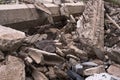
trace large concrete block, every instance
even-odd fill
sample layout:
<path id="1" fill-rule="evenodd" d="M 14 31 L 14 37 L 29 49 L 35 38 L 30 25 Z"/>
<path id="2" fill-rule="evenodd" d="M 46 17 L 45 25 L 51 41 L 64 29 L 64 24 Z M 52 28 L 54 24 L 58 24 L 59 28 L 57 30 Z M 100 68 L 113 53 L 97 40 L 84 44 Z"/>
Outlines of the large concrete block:
<path id="1" fill-rule="evenodd" d="M 5 27 L 0 25 L 0 49 L 3 51 L 10 51 L 8 50 L 12 51 L 15 50 L 21 45 L 22 41 L 25 37 L 25 33 L 11 28 Z"/>
<path id="2" fill-rule="evenodd" d="M 6 65 L 4 65 L 0 66 L 0 80 L 25 80 L 25 67 L 24 62 L 20 59 L 16 57 L 12 56 L 8 56 L 8 60 L 6 61 Z"/>
<path id="3" fill-rule="evenodd" d="M 7 70 L 7 77 L 6 75 L 7 79 L 8 80 L 25 80 L 25 67 L 24 62 L 20 59 L 16 57 L 12 56 L 8 56 L 7 67 L 6 72 Z"/>
<path id="4" fill-rule="evenodd" d="M 63 3 L 62 5 L 64 8 L 65 12 L 71 14 L 75 14 L 82 13 L 83 12 L 85 7 L 83 2 L 79 2 L 77 3 Z"/>
<path id="5" fill-rule="evenodd" d="M 14 23 L 27 21 L 39 19 L 39 16 L 34 6 L 35 5 L 29 4 L 16 4 L 14 5 L 0 5 L 0 24 L 2 25 Z"/>
<path id="6" fill-rule="evenodd" d="M 47 18 L 46 14 L 40 10 L 36 10 L 35 6 L 32 4 L 15 4 L 13 5 L 0 5 L 0 24 L 3 25 L 17 23 L 29 21 L 35 21 L 33 20 L 38 21 L 41 23 Z M 67 7 L 67 12 L 71 14 L 74 14 L 83 12 L 84 8 L 84 4 L 81 2 L 77 3 L 64 3 L 65 7 L 66 9 Z M 60 6 L 57 5 L 52 3 L 44 3 L 44 4 L 51 12 L 53 17 L 57 16 L 61 16 L 60 10 Z"/>

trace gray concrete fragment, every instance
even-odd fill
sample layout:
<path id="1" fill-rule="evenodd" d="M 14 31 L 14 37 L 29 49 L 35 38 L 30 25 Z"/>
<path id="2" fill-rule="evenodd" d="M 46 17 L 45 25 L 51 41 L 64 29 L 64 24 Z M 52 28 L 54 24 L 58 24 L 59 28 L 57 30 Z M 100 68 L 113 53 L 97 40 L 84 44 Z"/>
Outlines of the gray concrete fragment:
<path id="1" fill-rule="evenodd" d="M 40 64 L 43 60 L 43 55 L 33 51 L 29 51 L 28 55 L 38 64 Z"/>
<path id="2" fill-rule="evenodd" d="M 25 42 L 33 44 L 31 43 L 33 43 L 37 41 L 40 41 L 47 38 L 47 34 L 41 34 L 43 35 L 37 34 L 34 35 L 26 37 Z"/>
<path id="3" fill-rule="evenodd" d="M 56 76 L 55 71 L 53 67 L 48 67 L 49 71 L 47 72 L 46 73 L 47 76 L 52 80 L 56 79 L 57 75 Z"/>
<path id="4" fill-rule="evenodd" d="M 110 48 L 110 50 L 108 52 L 108 56 L 110 60 L 114 61 L 119 64 L 120 64 L 120 48 L 118 47 L 114 48 Z"/>
<path id="5" fill-rule="evenodd" d="M 106 72 L 105 71 L 105 69 L 103 65 L 100 66 L 91 68 L 86 69 L 83 71 L 85 76 L 86 74 L 87 76 L 90 75 L 102 73 Z"/>
<path id="6" fill-rule="evenodd" d="M 20 59 L 16 57 L 12 56 L 8 56 L 7 67 L 6 69 L 7 75 L 6 74 L 7 80 L 17 80 L 15 79 L 20 80 L 25 80 L 25 67 L 24 62 Z"/>
<path id="7" fill-rule="evenodd" d="M 37 68 L 37 70 L 43 73 L 49 72 L 48 71 L 47 67 L 43 66 L 41 66 Z"/>
<path id="8" fill-rule="evenodd" d="M 15 50 L 21 45 L 22 41 L 25 37 L 25 33 L 11 28 L 5 27 L 0 25 L 0 49 L 4 51 L 7 51 L 11 50 L 11 51 Z"/>
<path id="9" fill-rule="evenodd" d="M 8 56 L 8 60 L 6 61 L 6 65 L 4 65 L 0 66 L 0 80 L 25 80 L 25 67 L 24 62 L 20 59 L 16 57 L 12 56 Z"/>
<path id="10" fill-rule="evenodd" d="M 32 75 L 34 79 L 35 80 L 48 80 L 48 78 L 42 73 L 38 71 L 34 70 L 32 74 Z"/>
<path id="11" fill-rule="evenodd" d="M 83 2 L 79 2 L 77 3 L 65 3 L 61 4 L 62 6 L 61 10 L 61 14 L 64 15 L 76 14 L 81 13 L 82 10 L 83 12 L 85 7 Z M 80 5 L 81 5 L 81 6 L 80 7 Z"/>
<path id="12" fill-rule="evenodd" d="M 108 73 L 117 77 L 120 77 L 120 65 L 114 64 L 112 65 L 110 65 L 110 66 L 107 70 Z"/>
<path id="13" fill-rule="evenodd" d="M 43 55 L 43 59 L 42 63 L 50 65 L 54 65 L 59 64 L 65 61 L 64 60 L 64 59 L 56 54 L 54 53 L 52 53 L 41 50 L 33 48 L 28 48 L 28 51 L 31 52 L 31 51 L 35 53 L 42 54 Z"/>
<path id="14" fill-rule="evenodd" d="M 2 65 L 1 67 L 0 65 L 0 80 L 7 80 L 7 71 L 6 73 L 7 66 L 6 65 Z"/>
<path id="15" fill-rule="evenodd" d="M 0 61 L 4 59 L 5 59 L 4 55 L 0 50 Z"/>
<path id="16" fill-rule="evenodd" d="M 6 5 L 0 5 L 0 18 L 1 16 L 0 20 L 0 24 L 3 25 L 8 24 L 21 22 L 33 20 L 37 20 L 39 17 L 39 16 L 34 6 L 34 5 L 19 4 L 15 5 L 17 4 L 13 5 L 8 4 Z"/>
<path id="17" fill-rule="evenodd" d="M 0 5 L 0 24 L 3 25 L 16 23 L 31 21 L 39 21 L 42 25 L 42 22 L 46 19 L 47 15 L 45 13 L 41 12 L 40 13 L 36 10 L 36 7 L 40 9 L 45 9 L 41 7 L 43 6 L 38 5 L 35 7 L 33 4 L 26 4 L 28 5 L 24 4 L 11 5 L 7 4 L 8 5 Z M 54 1 L 50 0 L 45 0 L 47 1 L 43 0 L 39 0 L 44 3 L 45 8 L 46 6 L 46 11 L 48 7 L 48 9 L 54 17 L 57 16 L 61 16 L 60 11 L 60 7 L 58 5 L 51 3 Z M 84 4 L 82 3 L 65 3 L 65 6 L 68 7 L 68 12 L 73 14 L 78 13 L 82 13 L 84 9 L 83 10 Z M 34 3 L 34 1 L 31 2 L 31 0 L 25 0 L 25 2 L 32 3 Z"/>

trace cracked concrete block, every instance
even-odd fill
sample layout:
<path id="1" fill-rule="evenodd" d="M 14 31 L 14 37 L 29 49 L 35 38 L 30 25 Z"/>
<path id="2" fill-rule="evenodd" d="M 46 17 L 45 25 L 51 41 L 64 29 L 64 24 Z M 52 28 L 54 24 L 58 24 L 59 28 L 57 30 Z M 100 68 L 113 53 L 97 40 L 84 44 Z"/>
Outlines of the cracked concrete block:
<path id="1" fill-rule="evenodd" d="M 21 44 L 23 39 L 25 38 L 25 33 L 14 29 L 3 26 L 0 25 L 0 49 L 3 51 L 10 51 L 11 49 L 11 51 L 15 50 L 19 47 L 20 47 Z"/>
<path id="2" fill-rule="evenodd" d="M 25 80 L 25 67 L 24 62 L 20 59 L 16 57 L 12 56 L 8 56 L 8 58 L 6 62 L 6 65 L 4 65 L 0 66 L 0 80 Z"/>
<path id="3" fill-rule="evenodd" d="M 105 72 L 105 69 L 103 65 L 96 67 L 94 67 L 86 69 L 83 71 L 84 75 L 90 75 L 103 73 Z"/>
<path id="4" fill-rule="evenodd" d="M 109 74 L 119 77 L 120 77 L 120 65 L 116 65 L 118 64 L 114 65 L 110 65 L 110 66 L 107 70 Z"/>

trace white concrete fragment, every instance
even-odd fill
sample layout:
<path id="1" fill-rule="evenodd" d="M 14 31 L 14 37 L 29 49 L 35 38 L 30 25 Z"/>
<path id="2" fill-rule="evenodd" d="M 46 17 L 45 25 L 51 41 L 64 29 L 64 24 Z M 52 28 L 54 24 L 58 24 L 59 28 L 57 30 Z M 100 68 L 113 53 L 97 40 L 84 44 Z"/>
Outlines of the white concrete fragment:
<path id="1" fill-rule="evenodd" d="M 103 65 L 96 67 L 94 67 L 86 69 L 83 71 L 84 75 L 88 75 L 86 76 L 90 75 L 103 73 L 105 72 L 105 69 Z"/>
<path id="2" fill-rule="evenodd" d="M 38 53 L 34 51 L 29 51 L 28 55 L 38 64 L 42 62 L 43 60 L 43 55 Z"/>
<path id="3" fill-rule="evenodd" d="M 26 57 L 25 60 L 30 63 L 34 62 L 33 61 L 30 57 Z"/>
<path id="4" fill-rule="evenodd" d="M 87 77 L 85 80 L 120 80 L 120 78 L 110 75 L 106 73 L 102 73 L 100 74 L 95 74 L 92 76 Z"/>

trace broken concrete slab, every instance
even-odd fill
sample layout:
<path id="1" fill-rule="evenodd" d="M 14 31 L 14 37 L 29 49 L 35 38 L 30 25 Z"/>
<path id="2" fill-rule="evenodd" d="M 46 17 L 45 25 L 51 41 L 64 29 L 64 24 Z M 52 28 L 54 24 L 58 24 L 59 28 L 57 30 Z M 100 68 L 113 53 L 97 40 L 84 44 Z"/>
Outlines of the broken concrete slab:
<path id="1" fill-rule="evenodd" d="M 107 53 L 110 60 L 114 61 L 119 64 L 120 64 L 120 48 L 118 47 L 114 47 L 116 48 L 107 48 L 108 50 L 107 49 L 108 52 Z"/>
<path id="2" fill-rule="evenodd" d="M 44 19 L 45 20 L 47 17 L 48 16 L 44 13 L 40 11 L 41 12 L 38 12 L 33 4 L 17 4 L 13 5 L 7 4 L 9 5 L 0 5 L 0 18 L 1 16 L 0 20 L 0 24 L 3 25 L 16 23 L 31 21 L 36 21 L 34 20 L 40 21 L 41 25 Z M 67 3 L 64 5 L 69 6 L 69 10 L 71 14 L 80 13 L 82 13 L 84 9 L 83 10 L 84 4 L 82 3 Z M 45 7 L 49 9 L 52 14 L 52 16 L 61 16 L 60 11 L 60 7 L 58 5 L 50 3 L 44 3 L 45 6 L 47 6 Z"/>
<path id="3" fill-rule="evenodd" d="M 38 41 L 34 43 L 35 47 L 41 50 L 53 53 L 56 51 L 56 47 L 54 41 L 52 40 L 40 40 L 42 41 Z"/>
<path id="4" fill-rule="evenodd" d="M 92 49 L 98 59 L 99 58 L 101 60 L 105 61 L 106 60 L 105 57 L 104 50 L 103 52 L 100 48 L 94 47 L 92 47 Z"/>
<path id="5" fill-rule="evenodd" d="M 40 64 L 43 60 L 43 55 L 33 51 L 29 51 L 28 54 L 37 64 Z"/>
<path id="6" fill-rule="evenodd" d="M 42 73 L 36 70 L 35 69 L 32 73 L 32 77 L 33 75 L 34 80 L 48 80 L 48 78 Z"/>
<path id="7" fill-rule="evenodd" d="M 32 44 L 32 43 L 36 42 L 40 35 L 41 34 L 37 34 L 30 36 L 26 37 L 25 42 Z"/>
<path id="8" fill-rule="evenodd" d="M 110 65 L 110 66 L 107 70 L 108 73 L 117 77 L 120 77 L 120 65 L 116 64 L 112 64 L 114 65 Z"/>
<path id="9" fill-rule="evenodd" d="M 54 65 L 59 64 L 65 61 L 64 60 L 64 59 L 56 54 L 54 53 L 52 53 L 41 50 L 33 48 L 27 48 L 27 49 L 30 53 L 31 51 L 36 53 L 44 55 L 43 56 L 43 63 L 42 61 L 43 64 Z"/>
<path id="10" fill-rule="evenodd" d="M 69 64 L 72 66 L 74 66 L 79 63 L 74 59 L 73 58 L 69 58 Z"/>
<path id="11" fill-rule="evenodd" d="M 16 57 L 12 56 L 8 56 L 8 61 L 7 59 L 6 65 L 4 65 L 0 66 L 0 80 L 17 80 L 15 79 L 20 80 L 25 80 L 25 67 L 24 62 L 20 59 Z"/>
<path id="12" fill-rule="evenodd" d="M 96 67 L 94 67 L 86 69 L 83 71 L 84 75 L 88 75 L 86 76 L 90 75 L 103 73 L 105 72 L 105 69 L 103 65 Z"/>
<path id="13" fill-rule="evenodd" d="M 51 12 L 53 16 L 58 16 L 62 14 L 63 15 L 66 15 L 67 12 L 69 14 L 75 14 L 82 13 L 84 10 L 84 3 L 83 2 L 79 2 L 77 3 L 65 3 L 61 4 L 64 8 L 65 11 L 62 10 L 61 14 L 60 11 L 60 7 L 58 5 L 54 4 L 44 4 L 47 8 L 48 6 L 48 8 Z M 64 12 L 66 13 L 64 14 L 63 12 Z"/>
<path id="14" fill-rule="evenodd" d="M 57 75 L 56 75 L 53 67 L 48 67 L 49 71 L 47 72 L 46 73 L 47 76 L 52 80 L 56 79 Z"/>
<path id="15" fill-rule="evenodd" d="M 87 77 L 85 80 L 120 80 L 120 78 L 116 77 L 106 73 L 102 73 L 100 74 L 95 74 L 92 76 Z"/>
<path id="16" fill-rule="evenodd" d="M 73 45 L 69 45 L 69 48 L 73 50 L 74 50 L 75 54 L 73 55 L 76 55 L 78 57 L 87 57 L 88 55 L 86 52 L 80 49 Z"/>
<path id="17" fill-rule="evenodd" d="M 5 77 L 8 79 L 6 80 L 17 80 L 15 79 L 20 80 L 25 80 L 25 66 L 23 61 L 19 58 L 12 56 L 8 56 L 8 61 L 5 63 L 7 64 L 6 67 L 6 71 L 7 73 Z"/>
<path id="18" fill-rule="evenodd" d="M 14 29 L 3 26 L 0 25 L 0 49 L 3 51 L 7 51 L 11 50 L 11 51 L 15 50 L 19 47 L 20 47 L 21 44 L 23 39 L 25 38 L 25 33 Z"/>
<path id="19" fill-rule="evenodd" d="M 36 10 L 34 6 L 35 5 L 27 4 L 19 4 L 15 5 L 17 4 L 13 5 L 7 4 L 9 5 L 0 5 L 0 18 L 1 16 L 0 20 L 0 24 L 2 25 L 14 23 L 22 22 L 26 21 L 35 20 L 39 19 L 39 15 Z"/>
<path id="20" fill-rule="evenodd" d="M 11 28 L 0 25 L 0 39 L 2 40 L 3 39 L 8 40 L 12 40 L 21 39 L 25 38 L 25 33 Z"/>
<path id="21" fill-rule="evenodd" d="M 87 53 L 73 45 L 70 45 L 69 48 L 74 50 L 74 51 L 80 55 L 87 56 Z"/>
<path id="22" fill-rule="evenodd" d="M 61 4 L 62 6 L 61 10 L 61 14 L 64 15 L 68 14 L 68 15 L 72 14 L 76 14 L 81 13 L 83 12 L 85 7 L 83 2 L 78 2 L 76 3 L 65 3 Z"/>
<path id="23" fill-rule="evenodd" d="M 38 67 L 37 70 L 43 73 L 44 73 L 48 72 L 48 68 L 44 66 L 40 66 L 42 67 Z"/>
<path id="24" fill-rule="evenodd" d="M 7 80 L 6 69 L 7 69 L 6 65 L 2 65 L 1 67 L 0 65 L 0 79 L 3 80 Z"/>
<path id="25" fill-rule="evenodd" d="M 42 11 L 49 15 L 52 15 L 51 11 L 42 3 L 38 1 L 36 1 L 35 0 L 34 5 L 36 8 L 37 9 Z"/>
<path id="26" fill-rule="evenodd" d="M 30 36 L 26 37 L 25 42 L 30 43 L 31 44 L 36 42 L 39 41 L 46 39 L 47 39 L 47 34 L 40 34 L 42 35 L 38 34 L 37 34 Z"/>
<path id="27" fill-rule="evenodd" d="M 66 80 L 68 80 L 68 76 L 67 73 L 60 69 L 57 68 L 54 70 L 56 75 L 61 79 Z"/>

